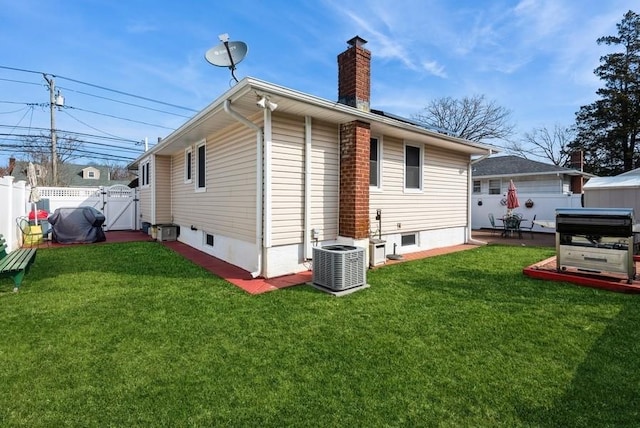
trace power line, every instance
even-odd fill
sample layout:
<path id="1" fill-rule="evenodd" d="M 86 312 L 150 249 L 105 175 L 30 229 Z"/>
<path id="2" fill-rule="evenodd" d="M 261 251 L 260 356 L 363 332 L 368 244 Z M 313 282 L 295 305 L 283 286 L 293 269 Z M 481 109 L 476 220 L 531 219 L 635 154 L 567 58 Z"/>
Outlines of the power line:
<path id="1" fill-rule="evenodd" d="M 57 131 L 63 134 L 70 134 L 102 139 L 117 141 L 128 142 L 137 144 L 141 141 L 119 137 L 115 136 L 115 137 L 100 135 L 91 134 L 61 129 L 57 129 Z M 33 127 L 15 126 L 14 129 L 32 129 L 38 131 L 49 131 L 49 128 Z M 10 125 L 4 125 L 0 124 L 0 128 L 4 128 L 13 127 Z"/>
<path id="2" fill-rule="evenodd" d="M 109 117 L 121 120 L 147 125 L 170 130 L 175 130 L 172 128 L 161 125 L 154 124 L 142 121 L 139 121 L 127 118 L 117 116 L 104 113 L 97 112 L 76 107 L 70 106 L 66 106 L 63 108 L 68 108 L 89 113 L 96 114 L 102 116 Z"/>
<path id="3" fill-rule="evenodd" d="M 42 86 L 46 86 L 40 83 L 31 82 L 16 80 L 12 79 L 0 78 L 0 81 L 5 81 L 9 82 L 25 84 L 31 85 Z"/>
<path id="4" fill-rule="evenodd" d="M 67 111 L 66 110 L 62 110 L 62 112 L 66 114 L 73 119 L 82 124 L 94 130 L 102 133 L 109 136 L 119 138 L 121 138 L 115 135 L 99 129 L 92 126 L 84 122 L 72 115 Z"/>
<path id="5" fill-rule="evenodd" d="M 65 87 L 58 86 L 58 88 L 62 89 L 66 91 L 69 91 L 89 96 L 114 102 L 132 106 L 148 110 L 177 116 L 185 118 L 189 118 L 191 117 L 175 113 L 153 108 L 140 105 L 110 98 L 89 93 L 72 89 Z"/>
<path id="6" fill-rule="evenodd" d="M 96 145 L 104 147 L 113 148 L 124 151 L 129 151 L 139 153 L 140 149 L 130 147 L 122 146 L 118 146 L 101 142 L 97 142 L 79 139 L 72 139 L 76 142 L 85 144 Z M 4 139 L 7 141 L 14 141 L 23 145 L 25 144 L 23 139 L 34 138 L 38 138 L 42 137 L 41 135 L 25 134 L 16 134 L 0 133 L 0 136 L 17 137 L 17 138 Z M 64 140 L 64 137 L 61 139 Z"/>
<path id="7" fill-rule="evenodd" d="M 109 91 L 123 95 L 132 97 L 156 103 L 176 108 L 194 112 L 197 112 L 197 110 L 157 100 L 117 90 L 108 88 L 98 85 L 69 78 L 62 76 L 57 76 L 58 78 L 93 87 L 104 90 Z"/>
<path id="8" fill-rule="evenodd" d="M 0 69 L 4 69 L 23 72 L 43 75 L 47 74 L 53 77 L 96 88 L 143 100 L 176 108 L 197 113 L 197 110 L 187 107 L 177 105 L 158 100 L 122 91 L 87 82 L 82 81 L 75 79 L 43 72 L 19 68 L 0 65 Z"/>
<path id="9" fill-rule="evenodd" d="M 36 71 L 24 69 L 0 65 L 0 68 L 5 69 L 16 71 L 31 73 L 36 74 L 46 74 L 43 72 Z"/>

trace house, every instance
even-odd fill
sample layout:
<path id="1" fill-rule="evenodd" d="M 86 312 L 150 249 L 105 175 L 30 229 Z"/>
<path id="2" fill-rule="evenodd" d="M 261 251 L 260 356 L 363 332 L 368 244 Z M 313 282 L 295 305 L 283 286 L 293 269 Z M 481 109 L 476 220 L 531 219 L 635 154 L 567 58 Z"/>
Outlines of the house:
<path id="1" fill-rule="evenodd" d="M 58 182 L 60 186 L 67 187 L 87 187 L 110 186 L 117 184 L 128 184 L 131 180 L 111 180 L 110 170 L 107 166 L 97 165 L 86 165 L 63 163 L 58 163 Z M 27 172 L 28 162 L 22 161 L 13 161 L 14 168 L 11 174 L 15 177 L 15 181 L 23 180 L 27 181 Z M 50 177 L 47 177 L 48 171 L 47 169 L 38 164 L 34 164 L 38 181 L 38 185 L 43 186 L 49 182 Z"/>
<path id="2" fill-rule="evenodd" d="M 577 152 L 572 157 L 572 168 L 567 168 L 536 161 L 512 155 L 484 157 L 474 162 L 472 169 L 472 221 L 473 229 L 490 227 L 488 215 L 501 216 L 506 212 L 506 194 L 511 179 L 516 185 L 520 207 L 516 210 L 529 220 L 533 218 L 551 220 L 555 219 L 555 209 L 563 207 L 582 207 L 583 182 L 594 175 L 582 171 L 582 152 Z"/>
<path id="3" fill-rule="evenodd" d="M 131 164 L 131 168 L 138 169 L 140 186 L 140 220 L 151 225 L 169 223 L 179 226 L 179 241 L 240 267 L 253 275 L 267 278 L 308 270 L 313 246 L 339 242 L 368 248 L 370 236 L 386 239 L 385 254 L 410 252 L 465 243 L 470 240 L 470 211 L 471 159 L 492 152 L 492 147 L 431 131 L 408 121 L 370 110 L 370 52 L 364 48 L 365 40 L 355 37 L 338 57 L 338 103 L 253 78 L 245 78 Z"/>
<path id="4" fill-rule="evenodd" d="M 640 216 L 640 168 L 611 177 L 597 177 L 593 178 L 586 183 L 584 187 L 584 195 L 585 207 L 616 208 L 633 208 L 636 219 Z"/>

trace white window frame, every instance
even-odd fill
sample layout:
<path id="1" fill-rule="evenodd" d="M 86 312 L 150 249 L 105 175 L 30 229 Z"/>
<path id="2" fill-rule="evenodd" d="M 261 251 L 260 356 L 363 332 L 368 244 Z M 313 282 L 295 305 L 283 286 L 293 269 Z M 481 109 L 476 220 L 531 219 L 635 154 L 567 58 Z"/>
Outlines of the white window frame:
<path id="1" fill-rule="evenodd" d="M 424 149 L 423 145 L 415 143 L 405 142 L 403 149 L 403 187 L 405 193 L 422 193 L 423 189 L 423 173 L 424 153 Z M 407 188 L 407 147 L 417 148 L 419 151 L 419 169 L 418 188 Z"/>
<path id="2" fill-rule="evenodd" d="M 472 183 L 472 193 L 475 194 L 481 194 L 482 192 L 482 184 L 481 180 L 473 180 Z M 477 183 L 477 187 L 476 189 L 476 185 Z"/>
<path id="3" fill-rule="evenodd" d="M 150 171 L 150 160 L 148 159 L 141 163 L 141 177 L 139 181 L 142 188 L 143 187 L 148 187 L 150 184 L 150 176 L 151 178 Z"/>
<path id="4" fill-rule="evenodd" d="M 193 173 L 193 151 L 192 147 L 185 148 L 184 165 L 184 184 L 188 184 L 192 183 Z"/>
<path id="5" fill-rule="evenodd" d="M 202 140 L 202 141 L 195 145 L 195 159 L 196 159 L 195 163 L 196 167 L 194 172 L 195 172 L 194 186 L 196 192 L 206 192 L 206 187 L 207 167 L 206 169 L 207 159 L 206 140 Z M 200 150 L 202 147 L 204 150 L 204 156 L 202 160 L 200 154 Z M 202 176 L 203 186 L 200 186 L 201 178 L 201 170 L 203 177 Z M 201 166 L 201 161 L 204 163 Z"/>
<path id="6" fill-rule="evenodd" d="M 382 137 L 378 136 L 371 136 L 371 140 L 377 140 L 377 163 L 376 167 L 377 181 L 377 185 L 372 185 L 370 180 L 370 190 L 375 190 L 377 191 L 382 190 L 382 166 L 383 146 L 383 141 Z M 371 166 L 370 169 L 371 172 Z"/>
<path id="7" fill-rule="evenodd" d="M 502 193 L 502 181 L 499 179 L 490 179 L 488 183 L 488 194 L 493 195 L 501 195 Z M 496 189 L 496 188 L 491 186 L 497 182 L 499 186 L 498 189 L 498 193 L 492 191 Z"/>

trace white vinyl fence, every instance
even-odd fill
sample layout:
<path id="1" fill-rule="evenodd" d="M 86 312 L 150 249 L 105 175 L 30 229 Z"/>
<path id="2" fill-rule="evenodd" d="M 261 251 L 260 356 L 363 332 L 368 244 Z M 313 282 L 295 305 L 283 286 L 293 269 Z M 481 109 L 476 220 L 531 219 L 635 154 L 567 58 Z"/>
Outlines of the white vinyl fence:
<path id="1" fill-rule="evenodd" d="M 38 187 L 42 200 L 38 204 L 39 208 L 45 209 L 52 214 L 57 208 L 70 207 L 91 206 L 102 212 L 105 216 L 104 230 L 139 230 L 138 215 L 139 211 L 137 189 L 131 189 L 123 185 L 116 185 L 109 187 L 95 187 L 91 188 L 79 187 Z M 0 234 L 4 235 L 9 251 L 19 247 L 21 239 L 17 226 L 16 219 L 21 216 L 27 216 L 33 205 L 29 203 L 29 194 L 30 188 L 25 181 L 14 182 L 14 177 L 6 176 L 0 179 Z"/>
<path id="2" fill-rule="evenodd" d="M 524 219 L 528 220 L 532 220 L 535 214 L 537 220 L 548 220 L 555 221 L 555 212 L 556 208 L 577 208 L 581 207 L 582 194 L 556 194 L 542 193 L 538 194 L 518 193 L 520 207 L 513 211 L 522 214 Z M 501 217 L 506 214 L 507 208 L 503 204 L 504 195 L 472 195 L 472 229 L 490 228 L 489 213 L 494 214 L 495 217 Z M 554 229 L 543 228 L 536 225 L 533 230 L 539 232 L 555 233 Z M 526 207 L 525 202 L 530 199 L 534 205 L 530 208 Z"/>
<path id="3" fill-rule="evenodd" d="M 5 176 L 0 178 L 0 232 L 4 237 L 9 251 L 19 247 L 21 237 L 17 227 L 16 218 L 25 215 L 27 207 L 28 195 L 25 181 L 14 182 L 14 177 L 10 176 Z"/>

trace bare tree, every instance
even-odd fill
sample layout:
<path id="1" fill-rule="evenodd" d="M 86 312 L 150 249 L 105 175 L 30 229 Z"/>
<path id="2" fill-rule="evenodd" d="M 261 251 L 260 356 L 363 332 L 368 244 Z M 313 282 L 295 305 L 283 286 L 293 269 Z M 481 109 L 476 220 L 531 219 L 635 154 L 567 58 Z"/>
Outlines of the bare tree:
<path id="1" fill-rule="evenodd" d="M 49 184 L 47 178 L 51 169 L 51 139 L 49 135 L 43 134 L 24 137 L 23 142 L 23 151 L 25 160 L 41 166 L 41 176 L 43 180 L 43 184 Z M 63 164 L 72 160 L 78 157 L 77 152 L 82 143 L 77 138 L 66 135 L 62 135 L 57 137 L 57 156 L 59 164 Z"/>
<path id="2" fill-rule="evenodd" d="M 515 141 L 511 142 L 505 147 L 508 152 L 516 154 L 525 158 L 537 157 L 546 159 L 558 166 L 568 166 L 570 158 L 570 151 L 568 147 L 569 143 L 573 141 L 575 137 L 575 131 L 574 127 L 555 124 L 552 129 L 545 127 L 539 127 L 525 133 L 520 141 Z"/>
<path id="3" fill-rule="evenodd" d="M 424 108 L 422 112 L 414 115 L 413 119 L 428 127 L 442 132 L 446 132 L 461 138 L 479 142 L 487 140 L 505 140 L 512 135 L 515 126 L 511 120 L 511 111 L 498 105 L 493 101 L 487 100 L 484 95 L 476 95 L 458 100 L 448 97 L 437 99 L 430 102 L 428 106 Z"/>
<path id="4" fill-rule="evenodd" d="M 135 178 L 131 172 L 126 167 L 126 165 L 122 165 L 122 163 L 115 162 L 111 161 L 104 161 L 101 165 L 105 167 L 109 170 L 110 180 L 115 180 L 120 181 L 131 180 Z"/>

